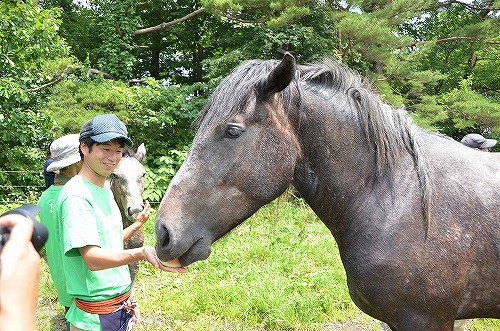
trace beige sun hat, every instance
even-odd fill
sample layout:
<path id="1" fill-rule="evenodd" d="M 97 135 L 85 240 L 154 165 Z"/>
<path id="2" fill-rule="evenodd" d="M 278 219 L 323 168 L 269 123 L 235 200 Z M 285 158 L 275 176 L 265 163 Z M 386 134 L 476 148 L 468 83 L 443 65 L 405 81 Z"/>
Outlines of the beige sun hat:
<path id="1" fill-rule="evenodd" d="M 79 149 L 79 134 L 72 134 L 63 136 L 53 141 L 50 148 L 51 153 L 54 161 L 47 167 L 47 171 L 52 172 L 56 171 L 76 163 L 81 160 Z"/>

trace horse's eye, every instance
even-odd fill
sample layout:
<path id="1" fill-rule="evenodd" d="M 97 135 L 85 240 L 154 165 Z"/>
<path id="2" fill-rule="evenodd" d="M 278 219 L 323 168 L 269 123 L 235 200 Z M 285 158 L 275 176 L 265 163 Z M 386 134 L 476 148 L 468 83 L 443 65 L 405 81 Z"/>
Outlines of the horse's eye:
<path id="1" fill-rule="evenodd" d="M 225 133 L 227 137 L 232 138 L 236 138 L 240 136 L 244 131 L 244 128 L 239 125 L 236 125 L 232 124 L 228 126 Z"/>

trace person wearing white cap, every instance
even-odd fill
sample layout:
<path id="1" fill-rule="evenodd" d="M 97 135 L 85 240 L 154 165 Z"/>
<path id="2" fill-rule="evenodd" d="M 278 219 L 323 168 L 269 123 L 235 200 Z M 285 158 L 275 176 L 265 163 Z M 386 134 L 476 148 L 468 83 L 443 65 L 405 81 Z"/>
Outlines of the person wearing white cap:
<path id="1" fill-rule="evenodd" d="M 493 147 L 497 144 L 497 140 L 493 139 L 488 139 L 479 134 L 472 133 L 466 135 L 462 138 L 461 143 L 466 146 L 483 152 L 489 152 L 489 149 Z M 467 320 L 457 320 L 454 324 L 454 331 L 464 330 Z M 500 173 L 498 175 L 500 178 Z"/>
<path id="2" fill-rule="evenodd" d="M 497 140 L 493 139 L 488 139 L 479 134 L 472 133 L 466 135 L 462 138 L 461 143 L 466 146 L 472 148 L 485 152 L 488 152 L 490 148 L 494 147 L 497 143 Z"/>
<path id="3" fill-rule="evenodd" d="M 56 207 L 56 203 L 63 186 L 70 179 L 80 171 L 82 163 L 79 151 L 79 134 L 71 134 L 60 137 L 51 143 L 50 151 L 53 157 L 53 161 L 48 167 L 48 171 L 58 171 L 53 184 L 46 189 L 42 194 L 38 202 L 41 209 L 39 213 L 40 220 L 47 228 L 49 232 L 49 236 L 46 245 L 47 261 L 49 266 L 49 270 L 58 295 L 58 300 L 67 310 L 74 299 L 68 293 L 66 287 L 66 280 L 63 268 L 62 255 L 62 250 L 60 236 L 60 232 L 55 219 Z M 66 321 L 66 329 L 69 331 L 69 323 Z"/>

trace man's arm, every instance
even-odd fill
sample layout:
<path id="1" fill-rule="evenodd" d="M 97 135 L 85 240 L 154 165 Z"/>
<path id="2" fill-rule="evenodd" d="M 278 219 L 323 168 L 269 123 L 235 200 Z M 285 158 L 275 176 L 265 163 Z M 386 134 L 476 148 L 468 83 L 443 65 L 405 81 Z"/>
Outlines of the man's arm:
<path id="1" fill-rule="evenodd" d="M 160 262 L 153 247 L 147 246 L 131 249 L 117 251 L 117 250 L 104 249 L 98 246 L 86 246 L 79 249 L 81 255 L 88 268 L 93 271 L 101 270 L 126 265 L 138 261 L 145 260 L 151 263 L 156 268 L 170 272 L 187 272 L 186 268 L 175 268 L 167 267 L 160 263 Z"/>

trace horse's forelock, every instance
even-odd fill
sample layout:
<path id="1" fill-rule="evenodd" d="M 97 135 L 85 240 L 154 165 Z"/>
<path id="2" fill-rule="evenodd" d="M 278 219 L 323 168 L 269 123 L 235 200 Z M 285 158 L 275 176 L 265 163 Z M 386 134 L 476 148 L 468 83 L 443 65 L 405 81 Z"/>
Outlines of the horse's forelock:
<path id="1" fill-rule="evenodd" d="M 203 108 L 195 122 L 198 129 L 202 126 L 211 125 L 222 122 L 226 119 L 241 112 L 248 99 L 255 91 L 256 86 L 260 85 L 263 80 L 267 79 L 267 75 L 279 64 L 279 61 L 273 60 L 250 60 L 244 62 L 235 68 L 229 75 L 224 78 L 214 91 L 207 103 Z"/>
<path id="2" fill-rule="evenodd" d="M 125 147 L 122 152 L 122 157 L 130 157 L 134 155 L 135 154 L 133 150 L 127 147 Z"/>

